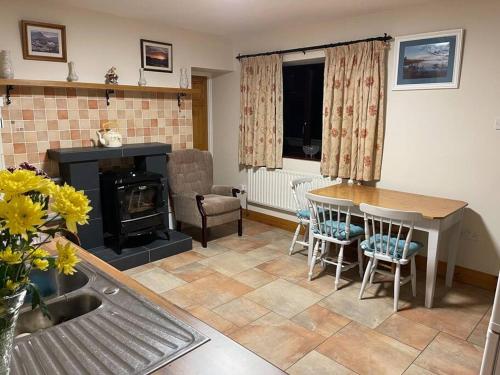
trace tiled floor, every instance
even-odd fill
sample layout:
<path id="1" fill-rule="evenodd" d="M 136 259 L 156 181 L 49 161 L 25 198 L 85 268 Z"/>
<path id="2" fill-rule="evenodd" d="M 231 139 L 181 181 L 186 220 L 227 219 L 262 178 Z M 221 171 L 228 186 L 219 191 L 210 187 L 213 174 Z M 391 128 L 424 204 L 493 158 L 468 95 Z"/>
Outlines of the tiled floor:
<path id="1" fill-rule="evenodd" d="M 358 300 L 360 281 L 356 268 L 343 275 L 340 289 L 334 293 L 332 269 L 322 273 L 317 265 L 317 277 L 311 282 L 307 281 L 306 255 L 299 253 L 292 256 L 287 255 L 292 234 L 260 223 L 244 221 L 245 235 L 240 238 L 231 232 L 234 228 L 220 228 L 212 233 L 208 248 L 204 249 L 195 241 L 193 250 L 125 272 L 143 284 L 277 366 L 293 375 L 306 374 L 478 374 L 488 321 L 494 293 L 457 283 L 453 289 L 447 290 L 439 279 L 435 309 L 423 308 L 425 274 L 418 273 L 418 295 L 416 299 L 410 297 L 409 285 L 402 287 L 399 313 L 392 312 L 392 283 L 375 282 L 367 291 L 363 300 Z"/>

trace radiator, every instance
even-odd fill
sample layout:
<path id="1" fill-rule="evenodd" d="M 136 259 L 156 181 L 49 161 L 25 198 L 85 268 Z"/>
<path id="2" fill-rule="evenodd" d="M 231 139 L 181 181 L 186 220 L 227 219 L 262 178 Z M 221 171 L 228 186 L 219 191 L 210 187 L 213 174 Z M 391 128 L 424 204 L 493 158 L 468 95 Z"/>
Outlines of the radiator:
<path id="1" fill-rule="evenodd" d="M 319 188 L 337 183 L 337 180 L 315 174 L 310 174 L 280 169 L 274 170 L 269 170 L 264 167 L 256 169 L 247 169 L 247 178 L 248 202 L 279 209 L 287 211 L 296 211 L 296 204 L 293 197 L 290 185 L 290 181 L 297 178 L 308 177 L 312 177 L 312 189 Z"/>

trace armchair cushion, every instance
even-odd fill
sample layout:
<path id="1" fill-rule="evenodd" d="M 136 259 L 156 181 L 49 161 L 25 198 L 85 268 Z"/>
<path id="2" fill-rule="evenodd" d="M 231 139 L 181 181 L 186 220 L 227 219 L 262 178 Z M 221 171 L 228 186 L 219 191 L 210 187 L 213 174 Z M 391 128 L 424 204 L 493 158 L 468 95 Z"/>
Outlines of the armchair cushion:
<path id="1" fill-rule="evenodd" d="M 240 199 L 230 196 L 212 194 L 204 195 L 203 206 L 207 216 L 214 216 L 233 211 L 236 211 L 240 209 Z"/>
<path id="2" fill-rule="evenodd" d="M 234 187 L 227 185 L 213 185 L 211 189 L 211 194 L 227 196 L 232 196 L 232 191 L 234 188 Z"/>

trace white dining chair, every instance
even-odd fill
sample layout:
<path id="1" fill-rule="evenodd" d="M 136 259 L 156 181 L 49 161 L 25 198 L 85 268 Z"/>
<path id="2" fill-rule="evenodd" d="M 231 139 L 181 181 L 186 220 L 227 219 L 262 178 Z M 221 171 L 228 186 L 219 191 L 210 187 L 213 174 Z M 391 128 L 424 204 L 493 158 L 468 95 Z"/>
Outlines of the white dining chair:
<path id="1" fill-rule="evenodd" d="M 309 206 L 305 197 L 306 192 L 311 189 L 312 178 L 298 178 L 290 181 L 290 186 L 292 190 L 292 194 L 296 205 L 296 216 L 298 220 L 298 224 L 293 237 L 291 245 L 289 249 L 289 255 L 293 255 L 296 244 L 298 244 L 304 247 L 309 247 L 308 237 L 310 218 L 310 213 Z M 304 235 L 302 240 L 298 240 L 302 228 L 304 231 Z"/>
<path id="2" fill-rule="evenodd" d="M 319 260 L 324 268 L 327 264 L 332 264 L 336 266 L 335 289 L 337 291 L 341 273 L 358 265 L 360 277 L 363 278 L 363 263 L 362 252 L 359 246 L 360 241 L 364 232 L 362 227 L 351 224 L 351 209 L 354 205 L 353 201 L 342 199 L 338 199 L 306 193 L 306 197 L 310 205 L 311 215 L 311 222 L 313 237 L 311 240 L 315 242 L 308 275 L 308 279 L 311 280 L 316 262 Z M 358 243 L 357 250 L 357 262 L 351 262 L 344 260 L 344 247 L 356 242 Z M 327 243 L 333 243 L 339 248 L 338 255 L 332 258 L 329 254 Z"/>
<path id="3" fill-rule="evenodd" d="M 412 240 L 412 236 L 415 222 L 422 220 L 423 216 L 417 212 L 403 211 L 374 206 L 362 203 L 359 208 L 364 214 L 365 240 L 361 243 L 361 247 L 367 257 L 369 257 L 369 261 L 365 271 L 359 298 L 361 300 L 368 282 L 372 283 L 375 273 L 379 273 L 394 279 L 394 311 L 398 312 L 398 306 L 400 286 L 405 284 L 411 281 L 413 297 L 416 297 L 416 273 L 415 256 L 424 246 L 420 243 Z M 395 266 L 395 274 L 378 268 L 378 261 L 392 262 Z M 401 266 L 408 264 L 410 262 L 411 272 L 409 276 L 401 278 Z"/>

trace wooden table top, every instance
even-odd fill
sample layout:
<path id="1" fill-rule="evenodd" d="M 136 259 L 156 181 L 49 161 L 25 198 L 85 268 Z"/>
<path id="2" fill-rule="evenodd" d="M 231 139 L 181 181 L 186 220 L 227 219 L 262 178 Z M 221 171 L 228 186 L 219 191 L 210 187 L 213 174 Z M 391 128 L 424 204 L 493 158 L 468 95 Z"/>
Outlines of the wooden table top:
<path id="1" fill-rule="evenodd" d="M 420 212 L 426 219 L 442 219 L 467 206 L 467 202 L 403 192 L 373 187 L 360 185 L 342 183 L 318 189 L 312 190 L 311 193 L 318 195 L 342 199 L 347 199 L 352 201 L 357 205 L 364 203 L 376 206 L 399 210 Z"/>
<path id="2" fill-rule="evenodd" d="M 155 375 L 177 374 L 188 375 L 199 374 L 238 375 L 252 375 L 256 374 L 271 375 L 286 375 L 283 371 L 206 324 L 185 311 L 172 304 L 160 296 L 120 271 L 91 254 L 75 245 L 79 249 L 78 256 L 140 294 L 210 338 L 208 342 L 204 344 L 154 372 Z M 55 241 L 46 246 L 48 251 L 55 252 Z M 62 242 L 67 241 L 62 238 L 57 239 Z"/>

